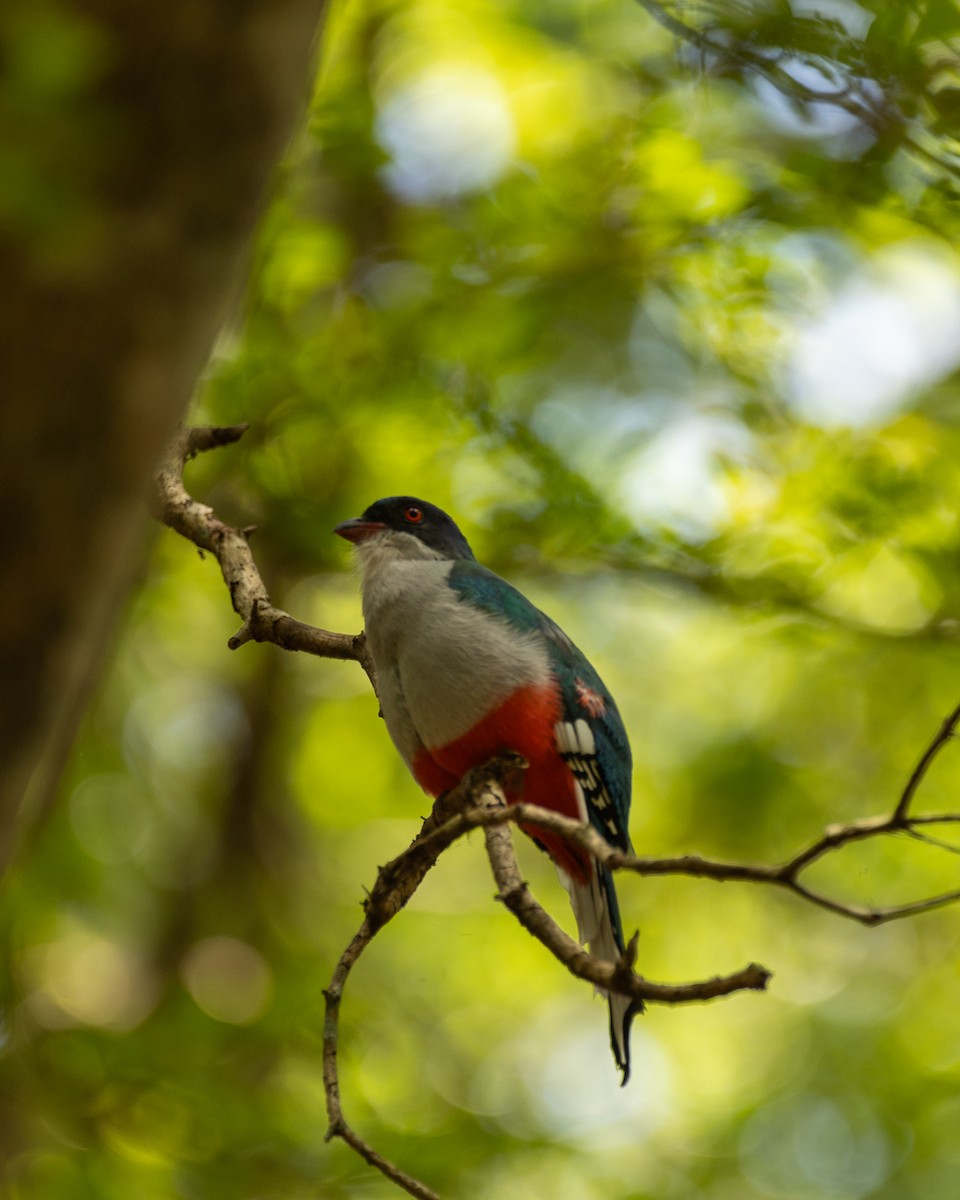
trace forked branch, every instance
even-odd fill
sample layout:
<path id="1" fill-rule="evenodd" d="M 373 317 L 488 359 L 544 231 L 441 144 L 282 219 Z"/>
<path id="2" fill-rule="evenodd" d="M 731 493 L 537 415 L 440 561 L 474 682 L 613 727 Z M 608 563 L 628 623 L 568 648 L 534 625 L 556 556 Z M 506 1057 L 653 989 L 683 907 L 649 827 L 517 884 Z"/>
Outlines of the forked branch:
<path id="1" fill-rule="evenodd" d="M 500 899 L 526 929 L 575 975 L 598 986 L 650 1002 L 671 1003 L 700 1002 L 746 989 L 764 990 L 771 973 L 754 963 L 733 974 L 694 983 L 671 985 L 650 982 L 634 972 L 635 938 L 620 963 L 610 963 L 593 957 L 571 938 L 535 900 L 520 873 L 507 826 L 515 811 L 504 802 L 503 787 L 512 773 L 524 768 L 516 756 L 506 755 L 468 773 L 453 791 L 440 798 L 410 847 L 378 871 L 377 878 L 366 901 L 364 921 L 339 960 L 324 995 L 326 1004 L 323 1043 L 323 1070 L 329 1122 L 326 1140 L 338 1137 L 409 1194 L 427 1200 L 436 1196 L 429 1188 L 380 1155 L 354 1131 L 344 1117 L 338 1070 L 339 1018 L 341 999 L 350 971 L 378 932 L 403 909 L 444 849 L 474 828 L 485 826 L 487 849 Z M 527 814 L 552 816 L 548 811 L 524 804 Z"/>

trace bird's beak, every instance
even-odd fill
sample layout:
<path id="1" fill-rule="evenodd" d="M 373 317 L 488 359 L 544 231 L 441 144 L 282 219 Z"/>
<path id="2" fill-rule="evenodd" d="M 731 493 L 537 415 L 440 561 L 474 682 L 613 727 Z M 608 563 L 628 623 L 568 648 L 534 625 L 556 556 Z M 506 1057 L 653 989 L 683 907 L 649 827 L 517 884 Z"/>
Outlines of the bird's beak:
<path id="1" fill-rule="evenodd" d="M 355 518 L 340 523 L 333 529 L 334 533 L 353 543 L 359 543 L 372 537 L 387 527 L 381 522 L 364 520 L 363 518 Z"/>

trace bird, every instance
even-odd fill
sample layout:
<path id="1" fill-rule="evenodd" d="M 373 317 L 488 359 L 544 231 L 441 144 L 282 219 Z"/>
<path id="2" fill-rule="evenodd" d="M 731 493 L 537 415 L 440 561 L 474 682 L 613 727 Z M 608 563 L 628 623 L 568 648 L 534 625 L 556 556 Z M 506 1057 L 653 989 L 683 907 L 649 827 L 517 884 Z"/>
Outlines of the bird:
<path id="1" fill-rule="evenodd" d="M 628 829 L 632 765 L 629 741 L 616 704 L 595 669 L 557 624 L 508 582 L 478 562 L 456 522 L 438 506 L 413 496 L 391 496 L 372 503 L 361 515 L 338 524 L 333 532 L 354 544 L 360 568 L 361 601 L 367 642 L 376 671 L 382 715 L 393 743 L 420 787 L 434 798 L 454 788 L 468 771 L 503 753 L 519 754 L 528 765 L 505 795 L 508 803 L 525 801 L 589 824 L 614 848 L 632 853 Z M 616 963 L 624 954 L 623 928 L 612 873 L 584 850 L 551 831 L 538 830 L 530 835 L 552 859 L 570 896 L 580 942 L 601 959 Z M 624 1085 L 630 1077 L 630 1025 L 642 1002 L 607 992 L 612 1054 Z"/>

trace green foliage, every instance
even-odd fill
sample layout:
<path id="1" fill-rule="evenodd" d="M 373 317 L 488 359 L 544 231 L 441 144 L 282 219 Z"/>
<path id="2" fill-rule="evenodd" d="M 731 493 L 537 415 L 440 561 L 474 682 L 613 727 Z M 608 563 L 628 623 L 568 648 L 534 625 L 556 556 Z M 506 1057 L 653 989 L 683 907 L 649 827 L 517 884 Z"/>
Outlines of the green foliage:
<path id="1" fill-rule="evenodd" d="M 91 257 L 98 234 L 98 212 L 93 193 L 104 161 L 117 134 L 106 113 L 90 99 L 112 53 L 109 40 L 95 23 L 65 4 L 42 0 L 12 0 L 0 14 L 0 48 L 4 69 L 0 90 L 0 223 L 16 232 L 47 267 L 79 266 Z"/>
<path id="2" fill-rule="evenodd" d="M 626 0 L 475 3 L 359 0 L 334 11 L 309 121 L 287 156 L 259 235 L 246 310 L 221 345 L 197 401 L 197 419 L 252 424 L 245 440 L 190 467 L 190 488 L 236 525 L 257 524 L 253 545 L 277 603 L 326 628 L 356 630 L 361 618 L 344 547 L 328 530 L 381 495 L 419 493 L 457 514 L 478 554 L 558 620 L 603 672 L 630 729 L 636 767 L 632 838 L 639 852 L 778 861 L 832 821 L 888 810 L 957 691 L 960 588 L 960 272 L 956 257 L 956 4 L 707 5 L 684 38 Z M 354 929 L 377 866 L 406 845 L 427 805 L 391 749 L 360 671 L 350 664 L 293 660 L 266 646 L 224 647 L 235 626 L 216 567 L 162 531 L 53 813 L 6 887 L 5 1039 L 0 1057 L 0 1126 L 10 1197 L 384 1197 L 397 1194 L 340 1143 L 328 1144 L 320 1074 L 321 990 Z M 958 1024 L 955 908 L 870 932 L 767 889 L 680 879 L 621 880 L 624 923 L 641 931 L 639 968 L 653 979 L 700 979 L 758 959 L 776 972 L 770 994 L 647 1014 L 637 1025 L 635 1081 L 618 1091 L 601 1008 L 490 901 L 492 887 L 477 840 L 454 848 L 360 963 L 345 995 L 341 1047 L 346 1115 L 381 1151 L 449 1197 L 703 1200 L 951 1200 L 956 1195 Z M 105 51 L 78 21 L 27 8 L 0 29 L 33 106 L 79 97 Z M 861 903 L 894 903 L 956 886 L 955 855 L 894 840 L 852 849 L 819 867 L 821 886 Z M 28 225 L 54 168 L 39 146 L 0 197 Z M 958 808 L 960 761 L 949 748 L 923 788 L 928 811 Z M 550 865 L 525 845 L 522 865 L 538 896 L 570 922 Z M 869 109 L 858 115 L 807 93 L 826 88 Z"/>

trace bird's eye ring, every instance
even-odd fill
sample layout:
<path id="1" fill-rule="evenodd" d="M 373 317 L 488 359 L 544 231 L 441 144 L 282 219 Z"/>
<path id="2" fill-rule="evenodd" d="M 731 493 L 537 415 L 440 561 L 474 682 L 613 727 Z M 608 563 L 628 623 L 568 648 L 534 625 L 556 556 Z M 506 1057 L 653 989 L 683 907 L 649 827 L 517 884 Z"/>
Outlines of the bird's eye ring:
<path id="1" fill-rule="evenodd" d="M 409 506 L 405 511 L 404 516 L 407 522 L 412 523 L 420 523 L 423 519 L 423 512 L 418 506 Z"/>

